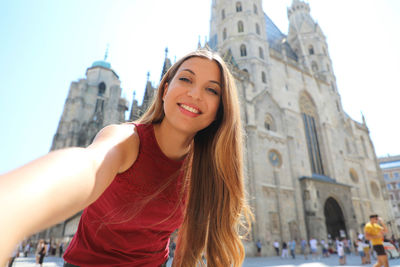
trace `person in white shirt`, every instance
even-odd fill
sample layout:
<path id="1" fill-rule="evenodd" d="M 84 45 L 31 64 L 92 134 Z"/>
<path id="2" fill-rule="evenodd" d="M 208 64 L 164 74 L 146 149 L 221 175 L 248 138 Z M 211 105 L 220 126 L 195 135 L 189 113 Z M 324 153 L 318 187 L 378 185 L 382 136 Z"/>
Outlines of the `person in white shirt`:
<path id="1" fill-rule="evenodd" d="M 346 263 L 346 257 L 344 251 L 344 244 L 342 242 L 338 242 L 337 251 L 339 259 L 339 264 L 341 265 L 345 265 Z"/>
<path id="2" fill-rule="evenodd" d="M 364 243 L 361 239 L 358 239 L 357 244 L 357 249 L 359 256 L 360 254 L 361 260 L 361 264 L 366 264 L 366 259 L 364 249 L 365 244 Z"/>
<path id="3" fill-rule="evenodd" d="M 279 243 L 276 239 L 275 242 L 273 244 L 274 247 L 276 252 L 277 256 L 279 256 Z"/>
<path id="4" fill-rule="evenodd" d="M 313 260 L 314 259 L 316 259 L 318 255 L 318 248 L 317 246 L 318 242 L 315 238 L 311 238 L 309 242 L 310 246 L 310 248 Z"/>

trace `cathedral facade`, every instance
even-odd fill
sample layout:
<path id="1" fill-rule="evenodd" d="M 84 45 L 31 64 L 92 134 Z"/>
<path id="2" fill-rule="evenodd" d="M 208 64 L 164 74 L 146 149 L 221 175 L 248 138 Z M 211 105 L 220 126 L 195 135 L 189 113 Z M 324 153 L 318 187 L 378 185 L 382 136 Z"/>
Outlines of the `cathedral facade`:
<path id="1" fill-rule="evenodd" d="M 397 228 L 388 207 L 388 196 L 365 120 L 361 123 L 350 118 L 343 110 L 329 53 L 328 44 L 321 28 L 311 16 L 309 4 L 299 0 L 294 0 L 287 11 L 289 22 L 288 35 L 283 34 L 263 10 L 261 0 L 213 0 L 211 9 L 210 36 L 206 47 L 218 52 L 229 65 L 235 78 L 240 100 L 242 121 L 245 133 L 245 148 L 246 184 L 250 203 L 256 217 L 249 240 L 245 242 L 247 255 L 254 255 L 256 248 L 254 242 L 259 239 L 264 245 L 263 255 L 274 255 L 272 242 L 315 238 L 324 239 L 345 236 L 354 240 L 357 232 L 362 232 L 363 224 L 369 220 L 370 213 L 377 213 L 388 221 L 391 234 L 397 235 Z M 106 125 L 125 121 L 127 101 L 122 98 L 119 77 L 105 61 L 99 61 L 87 70 L 87 78 L 71 84 L 70 92 L 53 143 L 52 150 L 70 146 L 87 146 L 92 140 L 96 132 Z M 60 238 L 73 235 L 79 219 L 78 215 L 42 233 L 42 237 Z M 147 107 L 156 89 L 147 81 L 144 99 L 140 106 L 135 99 L 132 104 L 129 120 L 137 119 Z M 171 63 L 166 55 L 163 73 L 170 67 Z"/>

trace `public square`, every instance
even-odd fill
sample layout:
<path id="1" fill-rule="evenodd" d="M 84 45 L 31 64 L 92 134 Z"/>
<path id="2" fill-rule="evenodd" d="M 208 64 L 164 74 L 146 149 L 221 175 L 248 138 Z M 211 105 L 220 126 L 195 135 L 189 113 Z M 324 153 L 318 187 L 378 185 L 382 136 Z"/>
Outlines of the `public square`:
<path id="1" fill-rule="evenodd" d="M 261 267 L 268 266 L 291 267 L 297 266 L 306 267 L 316 267 L 335 266 L 339 266 L 338 259 L 337 255 L 332 255 L 327 258 L 323 258 L 316 260 L 310 260 L 312 259 L 305 260 L 301 255 L 295 259 L 282 259 L 278 257 L 250 257 L 246 258 L 243 267 Z M 35 267 L 35 260 L 33 256 L 31 256 L 26 258 L 22 257 L 17 258 L 13 265 L 15 267 Z M 63 262 L 62 258 L 58 257 L 45 257 L 43 267 L 63 267 Z M 346 266 L 372 266 L 376 262 L 372 261 L 372 264 L 362 265 L 360 263 L 360 256 L 350 255 L 347 258 L 347 262 Z M 400 266 L 400 259 L 391 259 L 389 262 L 390 266 Z M 169 261 L 168 266 L 171 266 Z"/>

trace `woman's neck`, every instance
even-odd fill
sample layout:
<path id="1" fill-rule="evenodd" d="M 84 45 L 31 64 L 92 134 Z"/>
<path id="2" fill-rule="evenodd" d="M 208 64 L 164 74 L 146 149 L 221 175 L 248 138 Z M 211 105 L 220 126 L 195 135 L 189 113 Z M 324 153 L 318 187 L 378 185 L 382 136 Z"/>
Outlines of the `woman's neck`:
<path id="1" fill-rule="evenodd" d="M 154 130 L 156 139 L 161 150 L 168 158 L 175 160 L 182 160 L 186 155 L 188 153 L 194 136 L 189 136 L 186 134 L 176 130 L 176 129 L 167 125 L 167 123 L 160 123 L 158 124 L 154 124 Z"/>

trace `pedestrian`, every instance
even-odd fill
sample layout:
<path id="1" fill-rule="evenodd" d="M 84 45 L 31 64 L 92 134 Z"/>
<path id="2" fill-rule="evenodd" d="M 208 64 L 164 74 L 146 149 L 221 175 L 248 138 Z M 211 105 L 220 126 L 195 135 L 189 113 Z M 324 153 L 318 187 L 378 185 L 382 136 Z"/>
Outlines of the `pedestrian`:
<path id="1" fill-rule="evenodd" d="M 337 247 L 337 251 L 339 260 L 339 264 L 341 265 L 345 265 L 346 263 L 346 258 L 344 250 L 344 246 L 343 242 L 340 242 L 339 240 Z"/>
<path id="2" fill-rule="evenodd" d="M 24 257 L 28 257 L 28 256 L 30 249 L 30 242 L 28 242 L 25 244 L 24 251 Z"/>
<path id="3" fill-rule="evenodd" d="M 47 252 L 45 241 L 42 239 L 41 239 L 38 244 L 35 255 L 36 255 L 36 264 L 40 265 L 38 266 L 43 266 L 44 257 L 46 256 Z"/>
<path id="4" fill-rule="evenodd" d="M 167 262 L 169 237 L 179 227 L 177 248 L 174 259 L 174 266 L 196 266 L 205 248 L 206 263 L 211 266 L 241 266 L 245 253 L 240 237 L 242 218 L 250 225 L 252 216 L 245 197 L 242 152 L 242 131 L 238 98 L 234 80 L 222 58 L 213 52 L 206 50 L 198 50 L 177 61 L 162 78 L 152 105 L 137 122 L 117 125 L 110 125 L 101 130 L 87 148 L 69 148 L 52 152 L 0 177 L 0 211 L 2 215 L 0 235 L 6 247 L 0 251 L 0 263 L 4 262 L 17 240 L 63 220 L 84 209 L 76 233 L 64 254 L 65 265 L 105 266 L 118 265 L 141 266 L 159 266 Z M 26 194 L 26 188 L 39 190 L 32 194 Z M 17 221 L 19 227 L 14 227 Z"/>
<path id="5" fill-rule="evenodd" d="M 277 256 L 279 256 L 280 245 L 278 241 L 276 239 L 273 244 L 274 248 L 276 252 Z"/>
<path id="6" fill-rule="evenodd" d="M 318 241 L 314 238 L 312 237 L 309 242 L 310 246 L 311 253 L 312 255 L 312 259 L 317 259 L 318 255 Z"/>
<path id="7" fill-rule="evenodd" d="M 365 245 L 363 241 L 360 239 L 358 239 L 357 242 L 357 251 L 359 256 L 360 254 L 361 260 L 361 264 L 366 264 L 366 256 L 364 252 L 364 245 Z"/>
<path id="8" fill-rule="evenodd" d="M 305 259 L 309 258 L 307 256 L 307 241 L 304 239 L 302 239 L 300 244 L 301 246 L 301 254 L 305 255 L 304 256 L 304 260 Z"/>
<path id="9" fill-rule="evenodd" d="M 62 257 L 63 255 L 64 243 L 62 242 L 60 242 L 59 247 L 59 256 Z"/>
<path id="10" fill-rule="evenodd" d="M 365 256 L 365 260 L 366 264 L 370 264 L 371 263 L 371 259 L 370 242 L 367 240 L 365 240 L 364 243 L 364 248 L 363 246 Z"/>
<path id="11" fill-rule="evenodd" d="M 372 214 L 370 217 L 370 221 L 365 225 L 364 230 L 365 238 L 371 241 L 374 250 L 377 254 L 377 263 L 373 266 L 378 267 L 382 266 L 389 267 L 388 259 L 383 244 L 384 238 L 384 234 L 388 232 L 387 226 L 380 217 L 376 214 Z"/>
<path id="12" fill-rule="evenodd" d="M 258 239 L 256 243 L 257 251 L 257 256 L 260 257 L 261 256 L 261 252 L 262 246 L 261 241 Z"/>
<path id="13" fill-rule="evenodd" d="M 292 259 L 295 259 L 295 256 L 296 242 L 294 238 L 290 243 L 289 241 L 290 253 L 292 257 Z"/>
<path id="14" fill-rule="evenodd" d="M 286 258 L 290 257 L 288 255 L 288 247 L 286 242 L 284 240 L 282 243 L 282 253 L 281 258 L 284 259 L 282 258 Z"/>

